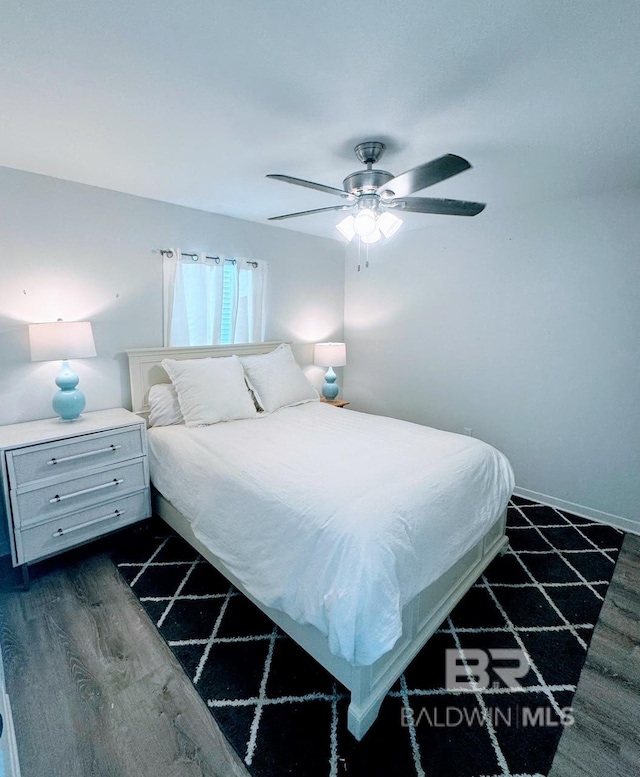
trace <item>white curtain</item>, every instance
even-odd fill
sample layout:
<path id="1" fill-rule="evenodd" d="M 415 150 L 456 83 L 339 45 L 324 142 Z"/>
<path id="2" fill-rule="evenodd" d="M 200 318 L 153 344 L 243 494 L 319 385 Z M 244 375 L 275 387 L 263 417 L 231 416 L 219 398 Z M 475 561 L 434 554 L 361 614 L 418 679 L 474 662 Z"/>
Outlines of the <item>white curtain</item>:
<path id="1" fill-rule="evenodd" d="M 266 266 L 264 262 L 220 257 L 213 258 L 204 254 L 192 255 L 182 255 L 178 249 L 171 249 L 172 256 L 163 254 L 164 319 L 164 346 L 204 345 L 249 342 L 260 342 L 264 340 L 264 297 Z"/>
<path id="2" fill-rule="evenodd" d="M 238 291 L 235 318 L 234 338 L 231 342 L 237 343 L 256 342 L 263 342 L 265 317 L 264 313 L 266 274 L 266 263 L 261 261 L 252 261 L 238 258 L 236 266 L 238 279 L 237 283 Z"/>

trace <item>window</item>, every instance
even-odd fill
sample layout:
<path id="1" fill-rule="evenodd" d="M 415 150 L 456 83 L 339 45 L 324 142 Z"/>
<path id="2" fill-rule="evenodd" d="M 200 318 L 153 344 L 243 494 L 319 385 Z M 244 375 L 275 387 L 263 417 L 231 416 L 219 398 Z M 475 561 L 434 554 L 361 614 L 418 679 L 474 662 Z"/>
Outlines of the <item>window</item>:
<path id="1" fill-rule="evenodd" d="M 202 254 L 183 254 L 176 250 L 163 254 L 164 316 L 165 346 L 184 346 L 260 342 L 264 340 L 264 293 L 266 266 L 265 262 L 213 257 Z"/>

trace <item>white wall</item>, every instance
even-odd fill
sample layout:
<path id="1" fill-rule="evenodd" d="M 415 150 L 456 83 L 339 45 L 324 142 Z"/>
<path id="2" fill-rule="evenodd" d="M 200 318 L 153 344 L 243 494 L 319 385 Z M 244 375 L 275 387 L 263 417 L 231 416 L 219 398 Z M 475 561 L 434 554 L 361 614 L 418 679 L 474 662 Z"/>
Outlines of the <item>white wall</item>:
<path id="1" fill-rule="evenodd" d="M 52 416 L 51 401 L 60 364 L 30 362 L 27 323 L 57 320 L 91 320 L 99 357 L 73 362 L 87 400 L 87 411 L 130 404 L 126 349 L 162 345 L 162 276 L 160 255 L 152 253 L 153 248 L 177 247 L 187 251 L 209 251 L 268 261 L 266 340 L 292 341 L 297 358 L 303 366 L 312 362 L 312 342 L 343 338 L 344 250 L 338 242 L 295 232 L 0 167 L 0 425 Z M 310 378 L 320 387 L 323 370 L 306 366 Z M 0 555 L 8 550 L 5 527 L 0 520 Z"/>
<path id="2" fill-rule="evenodd" d="M 267 260 L 268 276 L 266 339 L 306 343 L 343 337 L 344 251 L 338 242 L 264 225 L 0 167 L 0 425 L 50 416 L 57 363 L 30 363 L 27 323 L 57 320 L 91 320 L 99 358 L 73 362 L 90 410 L 129 404 L 127 348 L 162 345 L 162 276 L 160 255 L 152 253 L 153 248 L 178 247 L 185 251 L 206 251 Z M 299 345 L 295 352 L 302 364 L 312 362 L 312 346 Z M 311 378 L 321 383 L 322 371 L 311 367 Z"/>
<path id="3" fill-rule="evenodd" d="M 579 506 L 583 513 L 640 530 L 640 191 L 631 191 L 508 212 L 492 206 L 475 219 L 429 217 L 432 227 L 398 233 L 385 247 L 370 252 L 370 267 L 357 273 L 355 250 L 348 253 L 345 295 L 345 336 L 350 350 L 344 392 L 356 408 L 413 420 L 457 432 L 471 426 L 476 436 L 505 451 L 514 466 L 518 487 Z"/>

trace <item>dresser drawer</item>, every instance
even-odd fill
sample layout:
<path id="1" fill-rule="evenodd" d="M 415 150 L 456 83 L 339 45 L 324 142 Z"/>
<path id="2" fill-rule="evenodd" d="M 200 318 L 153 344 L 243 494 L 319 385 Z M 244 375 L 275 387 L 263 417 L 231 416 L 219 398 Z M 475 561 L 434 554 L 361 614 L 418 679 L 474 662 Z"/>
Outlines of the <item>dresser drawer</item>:
<path id="1" fill-rule="evenodd" d="M 23 529 L 17 538 L 19 563 L 25 563 L 54 554 L 149 516 L 149 492 L 146 490 L 84 510 L 72 513 L 45 523 Z"/>
<path id="2" fill-rule="evenodd" d="M 39 480 L 57 477 L 89 468 L 109 465 L 141 456 L 146 452 L 143 426 L 139 425 L 130 427 L 75 437 L 70 439 L 26 447 L 6 453 L 11 488 Z"/>
<path id="3" fill-rule="evenodd" d="M 62 482 L 48 482 L 42 487 L 24 486 L 11 494 L 15 526 L 24 526 L 65 515 L 147 487 L 148 483 L 146 458 L 132 461 L 98 471 L 89 471 L 78 477 L 68 477 Z"/>

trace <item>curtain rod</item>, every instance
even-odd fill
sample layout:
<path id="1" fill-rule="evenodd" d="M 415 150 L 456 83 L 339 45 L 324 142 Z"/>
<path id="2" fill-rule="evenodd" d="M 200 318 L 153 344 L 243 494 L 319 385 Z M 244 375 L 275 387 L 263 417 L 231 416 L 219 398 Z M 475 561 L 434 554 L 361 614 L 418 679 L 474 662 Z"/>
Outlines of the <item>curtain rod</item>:
<path id="1" fill-rule="evenodd" d="M 153 251 L 159 253 L 162 257 L 166 256 L 169 258 L 173 258 L 175 252 L 171 249 L 156 249 Z M 199 253 L 180 252 L 181 256 L 190 257 L 192 260 L 197 262 L 199 259 Z M 221 260 L 221 257 L 216 257 L 205 255 L 205 259 L 209 259 L 219 264 Z M 258 268 L 258 263 L 254 261 L 247 261 L 247 265 L 248 265 L 254 268 Z M 236 259 L 230 258 L 225 258 L 224 261 L 236 264 Z"/>

